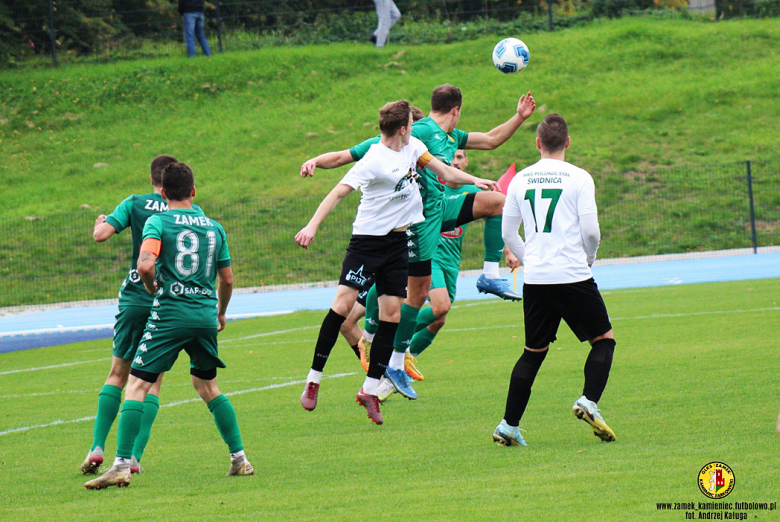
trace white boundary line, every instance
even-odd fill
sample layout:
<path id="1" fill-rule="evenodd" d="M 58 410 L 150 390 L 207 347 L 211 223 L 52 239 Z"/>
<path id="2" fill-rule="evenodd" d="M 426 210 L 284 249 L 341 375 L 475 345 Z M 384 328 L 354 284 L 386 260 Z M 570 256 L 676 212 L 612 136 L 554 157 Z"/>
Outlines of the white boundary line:
<path id="1" fill-rule="evenodd" d="M 35 425 L 16 428 L 11 428 L 4 431 L 0 431 L 0 436 L 13 433 L 24 432 L 36 429 L 66 424 L 94 420 L 96 416 L 89 416 L 70 420 L 56 420 L 49 423 Z M 285 387 L 305 383 L 305 380 L 298 380 L 282 383 L 224 393 L 225 396 L 231 396 Z M 190 403 L 203 401 L 199 397 L 195 398 L 172 402 L 161 405 L 161 407 L 171 407 Z M 327 376 L 328 379 L 356 375 L 356 372 L 340 373 Z"/>
<path id="2" fill-rule="evenodd" d="M 73 362 L 41 367 L 25 368 L 21 369 L 11 370 L 0 372 L 0 375 L 4 375 L 11 374 L 34 371 L 51 369 L 96 362 L 103 361 L 111 360 L 111 358 L 103 358 L 99 359 Z"/>

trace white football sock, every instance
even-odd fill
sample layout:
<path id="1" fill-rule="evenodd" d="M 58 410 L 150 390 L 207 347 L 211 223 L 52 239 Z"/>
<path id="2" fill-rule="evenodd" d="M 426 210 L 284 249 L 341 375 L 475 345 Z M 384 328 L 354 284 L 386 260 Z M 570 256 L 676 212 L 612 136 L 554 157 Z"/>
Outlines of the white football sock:
<path id="1" fill-rule="evenodd" d="M 499 262 L 489 262 L 485 261 L 483 267 L 483 273 L 487 278 L 496 279 L 500 277 L 499 268 Z"/>
<path id="2" fill-rule="evenodd" d="M 307 382 L 312 382 L 318 384 L 320 383 L 322 376 L 322 372 L 311 369 L 310 370 L 307 377 Z"/>
<path id="3" fill-rule="evenodd" d="M 370 333 L 366 331 L 364 331 L 362 335 L 362 336 L 365 340 L 372 343 L 375 335 L 375 333 Z"/>
<path id="4" fill-rule="evenodd" d="M 404 368 L 404 364 L 405 352 L 400 352 L 393 350 L 389 363 L 389 368 L 396 370 L 401 370 Z"/>
<path id="5" fill-rule="evenodd" d="M 367 377 L 366 378 L 362 387 L 363 394 L 373 395 L 377 395 L 377 391 L 379 380 L 375 378 Z"/>

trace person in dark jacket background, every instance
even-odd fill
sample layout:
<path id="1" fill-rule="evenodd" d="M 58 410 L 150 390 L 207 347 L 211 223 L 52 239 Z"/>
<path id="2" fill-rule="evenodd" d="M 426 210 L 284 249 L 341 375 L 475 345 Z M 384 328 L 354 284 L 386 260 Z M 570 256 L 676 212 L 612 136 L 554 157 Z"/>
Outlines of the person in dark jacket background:
<path id="1" fill-rule="evenodd" d="M 197 39 L 205 56 L 211 56 L 212 52 L 206 39 L 204 29 L 204 0 L 178 0 L 178 10 L 182 16 L 183 20 L 183 29 L 188 58 L 196 56 L 195 37 Z"/>

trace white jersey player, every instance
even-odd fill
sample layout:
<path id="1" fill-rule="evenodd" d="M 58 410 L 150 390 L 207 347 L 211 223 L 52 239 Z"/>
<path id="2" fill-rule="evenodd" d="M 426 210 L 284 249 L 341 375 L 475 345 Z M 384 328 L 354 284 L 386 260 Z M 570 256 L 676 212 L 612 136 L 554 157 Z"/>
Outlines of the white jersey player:
<path id="1" fill-rule="evenodd" d="M 606 385 L 612 361 L 615 343 L 609 316 L 590 269 L 595 260 L 600 238 L 593 180 L 589 173 L 565 161 L 565 151 L 570 144 L 566 121 L 559 114 L 549 114 L 538 127 L 536 141 L 542 160 L 517 174 L 510 184 L 503 212 L 502 234 L 506 244 L 524 265 L 524 287 L 525 349 L 512 371 L 504 418 L 493 434 L 494 441 L 504 445 L 526 445 L 519 431 L 519 422 L 529 400 L 532 385 L 551 343 L 555 341 L 561 319 L 565 320 L 580 341 L 590 341 L 591 350 L 585 365 L 585 383 L 582 397 L 576 400 L 572 409 L 576 416 L 590 424 L 596 436 L 607 442 L 615 441 L 615 434 L 604 421 L 597 406 Z M 518 234 L 520 225 L 524 225 L 525 243 Z"/>

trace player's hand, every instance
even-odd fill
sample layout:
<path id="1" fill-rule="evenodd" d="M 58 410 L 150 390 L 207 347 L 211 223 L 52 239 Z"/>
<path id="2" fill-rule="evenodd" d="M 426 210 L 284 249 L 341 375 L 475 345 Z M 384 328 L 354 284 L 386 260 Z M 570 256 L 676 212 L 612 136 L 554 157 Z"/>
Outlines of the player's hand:
<path id="1" fill-rule="evenodd" d="M 300 171 L 300 175 L 304 178 L 309 177 L 313 177 L 316 167 L 316 161 L 313 159 L 311 159 L 302 164 Z"/>
<path id="2" fill-rule="evenodd" d="M 484 190 L 490 190 L 498 192 L 501 192 L 500 185 L 499 187 L 498 182 L 493 180 L 476 178 L 474 184 L 478 188 Z"/>
<path id="3" fill-rule="evenodd" d="M 95 228 L 105 222 L 107 216 L 104 214 L 102 214 L 97 217 L 94 227 L 96 227 Z"/>
<path id="4" fill-rule="evenodd" d="M 517 109 L 517 114 L 525 120 L 532 115 L 536 107 L 535 101 L 530 91 L 521 97 L 518 102 Z"/>
<path id="5" fill-rule="evenodd" d="M 318 229 L 308 226 L 299 231 L 295 238 L 296 243 L 304 248 L 308 248 L 309 245 L 313 240 Z"/>
<path id="6" fill-rule="evenodd" d="M 519 268 L 521 263 L 519 259 L 507 248 L 505 248 L 505 254 L 507 266 L 513 270 Z"/>
<path id="7" fill-rule="evenodd" d="M 218 332 L 220 332 L 225 329 L 226 321 L 226 315 L 224 314 L 218 314 L 218 317 L 217 317 L 219 325 L 218 326 Z"/>

